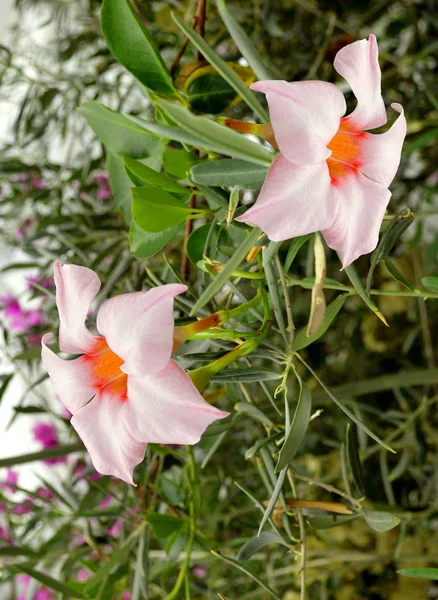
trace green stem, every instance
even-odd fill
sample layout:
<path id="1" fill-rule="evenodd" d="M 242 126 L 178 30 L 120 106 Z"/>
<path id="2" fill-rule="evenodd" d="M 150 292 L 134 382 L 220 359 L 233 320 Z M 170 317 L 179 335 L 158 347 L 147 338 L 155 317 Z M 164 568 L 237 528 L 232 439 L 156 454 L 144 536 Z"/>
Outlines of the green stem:
<path id="1" fill-rule="evenodd" d="M 190 337 L 190 340 L 209 339 L 216 339 L 233 340 L 241 338 L 250 338 L 258 336 L 258 332 L 248 332 L 238 331 L 234 329 L 226 329 L 220 330 L 210 329 L 202 332 L 197 333 Z"/>

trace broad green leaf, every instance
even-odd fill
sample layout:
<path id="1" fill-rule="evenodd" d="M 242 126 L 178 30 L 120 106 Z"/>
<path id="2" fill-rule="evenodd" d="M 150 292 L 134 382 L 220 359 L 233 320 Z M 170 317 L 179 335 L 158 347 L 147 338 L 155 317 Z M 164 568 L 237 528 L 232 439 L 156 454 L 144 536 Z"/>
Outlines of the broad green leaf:
<path id="1" fill-rule="evenodd" d="M 54 458 L 81 451 L 86 451 L 82 443 L 79 442 L 63 446 L 61 445 L 36 452 L 19 455 L 0 459 L 0 468 L 23 464 L 47 459 Z"/>
<path id="2" fill-rule="evenodd" d="M 186 206 L 182 200 L 176 198 L 161 188 L 154 186 L 144 186 L 142 187 L 133 188 L 133 196 L 132 215 L 135 222 L 139 227 L 145 231 L 152 232 L 160 232 L 182 223 L 193 213 L 192 209 Z"/>
<path id="3" fill-rule="evenodd" d="M 274 154 L 269 151 L 263 146 L 249 139 L 241 134 L 202 116 L 196 116 L 183 107 L 177 104 L 168 102 L 161 99 L 157 101 L 158 106 L 163 109 L 176 124 L 200 140 L 196 147 L 205 147 L 226 155 L 230 155 L 241 159 L 265 166 L 269 166 L 274 158 Z"/>
<path id="4" fill-rule="evenodd" d="M 107 167 L 110 187 L 116 206 L 122 213 L 127 223 L 131 223 L 132 219 L 131 209 L 132 201 L 132 183 L 126 172 L 123 159 L 111 152 L 108 152 L 107 159 Z"/>
<path id="5" fill-rule="evenodd" d="M 217 373 L 212 377 L 212 381 L 220 382 L 224 383 L 253 382 L 275 380 L 281 379 L 282 375 L 269 369 L 260 367 L 255 367 L 251 368 L 244 368 L 240 369 L 236 368 L 229 368 Z"/>
<path id="6" fill-rule="evenodd" d="M 164 152 L 163 157 L 164 168 L 167 174 L 178 179 L 186 179 L 192 167 L 201 161 L 193 152 L 170 148 Z"/>
<path id="7" fill-rule="evenodd" d="M 418 578 L 434 580 L 438 580 L 438 568 L 419 567 L 419 568 L 402 569 L 397 571 L 401 575 L 414 578 Z"/>
<path id="8" fill-rule="evenodd" d="M 287 467 L 296 454 L 304 438 L 310 420 L 312 400 L 310 392 L 305 384 L 299 378 L 300 388 L 300 392 L 298 401 L 290 429 L 281 449 L 275 471 L 278 472 Z"/>
<path id="9" fill-rule="evenodd" d="M 214 230 L 211 234 L 211 223 L 206 223 L 193 231 L 187 241 L 186 250 L 188 256 L 191 262 L 195 265 L 204 258 L 205 247 L 207 240 L 211 235 L 216 242 L 222 230 L 216 223 L 214 226 Z"/>
<path id="10" fill-rule="evenodd" d="M 184 524 L 182 519 L 169 515 L 157 513 L 151 510 L 146 516 L 146 520 L 151 527 L 156 538 L 160 540 L 165 539 L 176 532 L 180 531 Z"/>
<path id="11" fill-rule="evenodd" d="M 324 320 L 320 327 L 313 335 L 309 336 L 307 334 L 307 326 L 299 330 L 294 339 L 293 346 L 293 350 L 298 351 L 306 347 L 324 335 L 339 312 L 343 305 L 347 297 L 347 294 L 342 294 L 329 304 L 327 308 L 326 308 Z"/>
<path id="12" fill-rule="evenodd" d="M 24 573 L 35 579 L 47 587 L 63 594 L 69 598 L 87 599 L 87 596 L 71 587 L 53 578 L 22 563 L 14 563 L 16 564 L 8 566 L 10 570 L 16 573 Z"/>
<path id="13" fill-rule="evenodd" d="M 421 279 L 421 281 L 424 287 L 433 292 L 438 293 L 438 277 L 434 277 L 430 276 L 429 277 L 425 277 Z"/>
<path id="14" fill-rule="evenodd" d="M 400 522 L 400 518 L 388 512 L 375 511 L 369 510 L 364 510 L 363 513 L 364 518 L 369 526 L 374 530 L 378 532 L 383 532 L 388 531 L 396 527 Z"/>
<path id="15" fill-rule="evenodd" d="M 170 75 L 151 36 L 143 24 L 130 0 L 104 0 L 102 5 L 101 16 L 102 31 L 106 42 L 111 52 L 120 63 L 129 71 L 146 87 L 160 94 L 167 95 L 172 95 L 176 94 Z"/>
<path id="16" fill-rule="evenodd" d="M 361 495 L 365 495 L 364 481 L 362 468 L 359 451 L 359 444 L 356 426 L 348 423 L 346 433 L 346 452 L 348 464 L 353 477 L 353 479 Z"/>
<path id="17" fill-rule="evenodd" d="M 41 348 L 39 347 L 33 347 L 35 348 L 30 348 L 14 356 L 13 359 L 15 361 L 20 360 L 30 361 L 41 358 Z"/>
<path id="18" fill-rule="evenodd" d="M 124 162 L 128 170 L 141 180 L 150 185 L 158 187 L 171 193 L 188 195 L 186 194 L 190 191 L 188 189 L 180 185 L 165 175 L 156 171 L 136 160 L 126 157 L 125 156 Z"/>
<path id="19" fill-rule="evenodd" d="M 164 248 L 171 240 L 175 238 L 176 234 L 184 227 L 184 222 L 164 230 L 157 232 L 147 232 L 142 229 L 133 221 L 131 223 L 129 235 L 130 248 L 132 253 L 136 258 L 143 259 L 149 258 Z"/>
<path id="20" fill-rule="evenodd" d="M 202 185 L 228 187 L 238 186 L 244 189 L 257 189 L 261 187 L 265 179 L 268 170 L 267 168 L 240 160 L 222 159 L 218 160 L 203 162 L 191 168 L 191 178 L 194 183 L 198 183 Z"/>
<path id="21" fill-rule="evenodd" d="M 274 78 L 269 70 L 265 65 L 258 51 L 249 37 L 236 20 L 228 8 L 224 0 L 216 0 L 216 4 L 221 17 L 225 24 L 234 42 L 244 58 L 246 59 L 249 65 L 256 75 L 259 80 L 268 80 Z"/>
<path id="22" fill-rule="evenodd" d="M 241 244 L 230 259 L 224 266 L 221 271 L 212 281 L 209 285 L 203 292 L 192 309 L 191 315 L 195 314 L 198 310 L 202 308 L 217 294 L 239 266 L 244 259 L 251 248 L 256 244 L 257 240 L 261 233 L 258 228 L 254 228 L 249 235 Z"/>
<path id="23" fill-rule="evenodd" d="M 263 122 L 269 122 L 269 115 L 250 89 L 245 85 L 241 79 L 211 47 L 195 30 L 185 24 L 183 20 L 176 14 L 172 12 L 172 17 L 178 26 L 185 35 L 195 46 L 225 80 L 235 91 L 260 118 Z"/>
<path id="24" fill-rule="evenodd" d="M 159 135 L 152 134 L 145 129 L 138 125 L 136 121 L 114 111 L 95 101 L 87 101 L 80 106 L 78 110 L 86 120 L 98 139 L 108 147 L 109 151 L 115 154 L 137 158 L 143 158 L 155 153 L 158 150 L 160 143 Z"/>
<path id="25" fill-rule="evenodd" d="M 357 293 L 362 299 L 366 305 L 370 308 L 383 323 L 388 326 L 388 324 L 385 318 L 371 298 L 362 283 L 356 269 L 353 264 L 351 264 L 344 269 L 351 283 L 355 289 Z"/>
<path id="26" fill-rule="evenodd" d="M 199 75 L 186 87 L 187 99 L 193 112 L 212 114 L 214 115 L 219 114 L 226 110 L 236 97 L 236 92 L 218 73 L 207 73 Z"/>
<path id="27" fill-rule="evenodd" d="M 307 241 L 311 239 L 314 234 L 313 233 L 294 238 L 292 241 L 287 254 L 284 267 L 287 274 L 298 252 L 302 245 L 304 245 Z"/>
<path id="28" fill-rule="evenodd" d="M 307 517 L 307 521 L 316 529 L 326 529 L 335 527 L 340 526 L 354 520 L 358 519 L 361 513 L 357 513 L 352 515 L 339 515 L 335 514 L 329 515 L 313 516 Z"/>
<path id="29" fill-rule="evenodd" d="M 236 558 L 239 561 L 243 561 L 247 560 L 260 550 L 267 545 L 272 544 L 280 544 L 288 548 L 290 547 L 284 539 L 273 532 L 266 531 L 262 531 L 259 536 L 251 538 L 242 546 Z"/>

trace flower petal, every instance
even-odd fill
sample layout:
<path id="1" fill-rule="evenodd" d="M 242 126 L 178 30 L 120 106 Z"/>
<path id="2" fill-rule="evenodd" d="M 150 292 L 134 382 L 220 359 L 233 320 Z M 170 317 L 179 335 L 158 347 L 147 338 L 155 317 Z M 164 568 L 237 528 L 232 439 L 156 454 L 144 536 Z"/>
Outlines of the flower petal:
<path id="1" fill-rule="evenodd" d="M 361 160 L 364 162 L 360 170 L 364 175 L 386 187 L 390 185 L 397 171 L 400 161 L 403 142 L 406 135 L 406 122 L 403 109 L 401 105 L 395 103 L 391 105 L 400 115 L 388 131 L 381 134 L 375 134 L 367 133 L 360 143 Z"/>
<path id="2" fill-rule="evenodd" d="M 174 327 L 173 302 L 174 296 L 186 292 L 187 286 L 179 284 L 170 284 L 151 289 L 146 292 L 137 292 L 119 295 L 104 302 L 99 309 L 97 316 L 97 327 L 100 333 L 105 336 L 107 344 L 114 353 L 126 362 L 120 368 L 126 373 L 137 376 L 152 375 L 164 368 L 170 359 L 172 351 Z"/>
<path id="3" fill-rule="evenodd" d="M 76 353 L 85 353 L 95 338 L 85 327 L 85 321 L 92 301 L 101 287 L 100 281 L 97 275 L 90 269 L 75 265 L 62 265 L 57 261 L 54 265 L 54 278 L 56 286 L 56 302 L 60 318 L 59 341 L 60 348 L 63 352 Z"/>
<path id="4" fill-rule="evenodd" d="M 133 485 L 133 469 L 143 460 L 146 447 L 146 443 L 141 443 L 134 439 L 128 430 L 126 419 L 128 407 L 127 401 L 121 401 L 104 391 L 98 393 L 92 401 L 78 411 L 73 417 L 71 422 L 89 452 L 94 468 L 100 473 L 117 477 Z"/>
<path id="5" fill-rule="evenodd" d="M 366 177 L 356 170 L 343 179 L 339 185 L 332 185 L 332 199 L 336 204 L 336 215 L 332 225 L 322 231 L 328 245 L 340 253 L 342 257 L 343 269 L 357 258 L 374 250 L 378 242 L 380 226 L 391 195 L 390 190 Z"/>
<path id="6" fill-rule="evenodd" d="M 250 89 L 265 93 L 267 97 L 272 125 L 276 141 L 281 152 L 290 161 L 297 164 L 310 164 L 324 160 L 330 156 L 331 152 L 326 146 L 338 131 L 341 117 L 345 114 L 346 106 L 344 96 L 336 86 L 330 83 L 317 81 L 309 81 L 289 83 L 285 81 L 261 81 L 253 84 Z"/>
<path id="7" fill-rule="evenodd" d="M 235 220 L 250 223 L 259 227 L 274 241 L 280 241 L 327 228 L 331 225 L 335 214 L 335 206 L 331 201 L 330 177 L 326 161 L 317 164 L 300 166 L 292 164 L 283 156 L 279 154 L 270 168 L 261 191 L 254 205 L 244 214 Z"/>
<path id="8" fill-rule="evenodd" d="M 66 408 L 73 414 L 87 403 L 97 390 L 93 387 L 93 381 L 89 364 L 82 357 L 72 360 L 65 360 L 59 357 L 46 346 L 52 341 L 52 334 L 45 334 L 42 339 L 42 360 L 51 380 L 57 395 Z"/>
<path id="9" fill-rule="evenodd" d="M 360 40 L 346 46 L 339 51 L 334 60 L 334 68 L 349 84 L 357 100 L 357 105 L 355 109 L 345 120 L 356 131 L 377 128 L 387 122 L 386 112 L 381 92 L 381 72 L 378 61 L 378 48 L 375 35 L 371 34 L 368 40 Z"/>
<path id="10" fill-rule="evenodd" d="M 128 377 L 128 402 L 129 409 L 128 420 L 131 433 L 136 439 L 147 442 L 170 444 L 194 444 L 198 442 L 204 431 L 215 420 L 225 418 L 228 414 L 208 404 L 202 397 L 185 371 L 175 361 L 171 360 L 167 366 L 157 375 L 150 377 Z"/>

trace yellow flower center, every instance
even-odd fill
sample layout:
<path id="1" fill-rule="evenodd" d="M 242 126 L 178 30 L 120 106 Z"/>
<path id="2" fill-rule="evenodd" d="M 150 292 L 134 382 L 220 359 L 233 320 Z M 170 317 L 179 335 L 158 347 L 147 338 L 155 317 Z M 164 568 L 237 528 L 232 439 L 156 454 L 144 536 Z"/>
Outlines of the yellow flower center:
<path id="1" fill-rule="evenodd" d="M 352 131 L 350 126 L 342 119 L 339 129 L 328 145 L 328 148 L 332 151 L 332 155 L 327 160 L 327 162 L 332 183 L 335 185 L 339 183 L 340 179 L 360 168 L 362 165 L 360 158 L 360 140 L 368 134 L 362 132 L 356 133 Z"/>
<path id="2" fill-rule="evenodd" d="M 96 340 L 90 352 L 83 356 L 83 360 L 87 361 L 90 365 L 93 378 L 93 385 L 96 389 L 102 391 L 104 387 L 105 390 L 118 397 L 118 399 L 123 401 L 127 399 L 127 374 L 123 372 L 120 368 L 124 361 L 110 349 L 104 336 Z"/>

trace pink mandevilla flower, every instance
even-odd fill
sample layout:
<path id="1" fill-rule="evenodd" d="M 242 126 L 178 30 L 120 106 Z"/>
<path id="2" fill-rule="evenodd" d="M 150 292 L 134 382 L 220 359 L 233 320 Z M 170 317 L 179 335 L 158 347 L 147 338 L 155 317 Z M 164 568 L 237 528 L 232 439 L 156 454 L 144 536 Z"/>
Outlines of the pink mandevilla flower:
<path id="1" fill-rule="evenodd" d="M 254 206 L 237 219 L 260 227 L 271 240 L 279 241 L 321 230 L 329 247 L 340 252 L 344 268 L 361 255 L 371 252 L 377 245 L 380 226 L 391 195 L 388 188 L 396 173 L 400 160 L 401 150 L 406 131 L 406 123 L 401 105 L 391 105 L 400 115 L 388 132 L 376 135 L 365 131 L 384 125 L 387 121 L 386 111 L 381 94 L 381 73 L 378 62 L 378 49 L 375 35 L 370 35 L 369 40 L 360 40 L 344 47 L 337 54 L 334 61 L 335 70 L 347 80 L 357 99 L 357 107 L 345 118 L 346 106 L 344 96 L 334 84 L 320 81 L 287 82 L 283 81 L 261 81 L 251 85 L 252 90 L 266 93 L 275 139 L 280 151 L 269 170 L 265 182 Z"/>
<path id="2" fill-rule="evenodd" d="M 63 352 L 83 355 L 73 360 L 62 360 L 47 347 L 53 336 L 45 333 L 42 342 L 42 358 L 58 396 L 72 414 L 71 422 L 89 451 L 94 466 L 100 473 L 113 475 L 133 485 L 133 468 L 143 460 L 147 442 L 161 443 L 196 444 L 207 426 L 214 421 L 228 415 L 205 402 L 187 374 L 171 357 L 174 331 L 173 297 L 186 291 L 186 286 L 178 284 L 165 285 L 148 291 L 136 292 L 119 295 L 104 302 L 97 311 L 97 329 L 100 335 L 93 335 L 84 324 L 92 301 L 100 288 L 99 277 L 89 269 L 73 265 L 61 266 L 58 261 L 54 266 L 57 305 L 60 317 L 59 346 Z"/>

